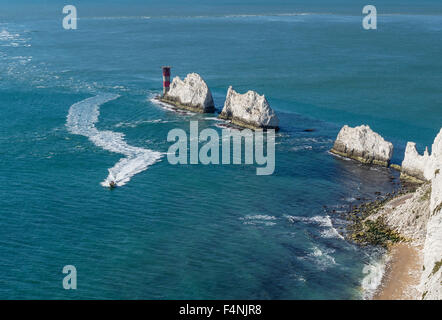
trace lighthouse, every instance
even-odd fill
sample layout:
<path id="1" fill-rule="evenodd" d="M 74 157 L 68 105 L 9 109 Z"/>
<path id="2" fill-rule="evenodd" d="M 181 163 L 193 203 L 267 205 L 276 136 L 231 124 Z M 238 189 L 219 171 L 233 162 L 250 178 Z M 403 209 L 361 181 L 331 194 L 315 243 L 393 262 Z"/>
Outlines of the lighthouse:
<path id="1" fill-rule="evenodd" d="M 163 75 L 163 96 L 167 94 L 170 88 L 170 73 L 171 67 L 169 66 L 164 66 L 162 67 Z"/>

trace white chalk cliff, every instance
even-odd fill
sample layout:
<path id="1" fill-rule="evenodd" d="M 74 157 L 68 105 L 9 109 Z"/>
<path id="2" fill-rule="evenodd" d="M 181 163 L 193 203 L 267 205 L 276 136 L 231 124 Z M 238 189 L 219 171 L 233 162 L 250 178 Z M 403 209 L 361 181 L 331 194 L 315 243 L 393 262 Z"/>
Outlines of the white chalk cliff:
<path id="1" fill-rule="evenodd" d="M 214 104 L 211 92 L 207 85 L 200 75 L 193 73 L 187 75 L 185 79 L 181 81 L 180 77 L 175 77 L 172 82 L 168 93 L 159 100 L 172 104 L 179 108 L 187 109 L 193 111 L 204 113 L 214 112 Z"/>
<path id="2" fill-rule="evenodd" d="M 405 156 L 408 162 L 404 161 L 406 165 L 413 165 L 413 168 L 418 168 L 425 179 L 431 180 L 419 187 L 416 192 L 407 194 L 394 199 L 387 203 L 381 212 L 370 219 L 375 219 L 379 215 L 384 215 L 388 224 L 405 237 L 413 240 L 413 244 L 423 248 L 422 252 L 423 258 L 423 266 L 421 270 L 419 290 L 421 299 L 442 300 L 442 129 L 433 143 L 431 157 L 427 152 L 423 157 L 415 154 L 414 143 Z M 413 163 L 411 159 L 417 160 Z"/>
<path id="3" fill-rule="evenodd" d="M 442 128 L 433 142 L 431 155 L 426 148 L 423 156 L 418 154 L 415 143 L 408 142 L 402 166 L 401 174 L 410 176 L 427 182 L 417 189 L 416 192 L 403 195 L 392 200 L 385 205 L 383 209 L 369 219 L 375 220 L 380 216 L 384 216 L 386 223 L 406 238 L 413 240 L 413 244 L 422 247 L 423 265 L 420 275 L 420 284 L 417 288 L 421 295 L 420 299 L 442 300 Z M 367 126 L 352 128 L 344 126 L 339 133 L 333 148 L 331 152 L 367 163 L 389 164 L 393 150 L 393 145 L 374 132 Z"/>
<path id="4" fill-rule="evenodd" d="M 428 164 L 431 168 L 432 172 L 431 177 L 431 189 L 430 212 L 430 217 L 427 223 L 427 232 L 424 247 L 424 270 L 421 279 L 421 289 L 423 293 L 422 298 L 429 299 L 442 300 L 442 128 L 433 144 L 432 149 L 431 160 Z"/>
<path id="5" fill-rule="evenodd" d="M 363 125 L 353 128 L 346 125 L 340 130 L 331 152 L 336 154 L 356 160 L 364 163 L 388 166 L 393 153 L 393 143 L 386 141 L 377 133 L 371 130 L 371 128 L 367 125 Z"/>
<path id="6" fill-rule="evenodd" d="M 252 90 L 244 94 L 239 94 L 230 86 L 228 90 L 224 107 L 219 117 L 223 119 L 231 120 L 233 124 L 254 129 L 261 128 L 267 129 L 268 128 L 278 129 L 279 124 L 279 120 L 277 116 L 270 106 L 264 95 L 260 95 Z"/>
<path id="7" fill-rule="evenodd" d="M 419 155 L 416 149 L 416 144 L 413 142 L 408 142 L 406 148 L 405 155 L 404 159 L 402 163 L 402 176 L 409 176 L 425 181 L 429 181 L 433 178 L 437 165 L 442 162 L 442 128 L 434 142 L 432 146 L 432 152 L 430 156 L 429 152 L 427 147 L 423 155 Z"/>

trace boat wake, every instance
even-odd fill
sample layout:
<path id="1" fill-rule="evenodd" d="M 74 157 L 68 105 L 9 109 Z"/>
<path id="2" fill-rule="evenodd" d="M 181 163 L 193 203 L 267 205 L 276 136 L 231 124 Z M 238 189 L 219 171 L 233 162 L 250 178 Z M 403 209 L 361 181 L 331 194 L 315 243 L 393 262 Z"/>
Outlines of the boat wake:
<path id="1" fill-rule="evenodd" d="M 108 131 L 100 131 L 95 127 L 95 123 L 98 122 L 99 112 L 100 105 L 116 99 L 120 96 L 116 94 L 101 94 L 94 97 L 88 98 L 74 104 L 70 107 L 67 119 L 66 126 L 69 132 L 73 134 L 85 136 L 97 146 L 109 151 L 126 155 L 111 168 L 108 169 L 109 173 L 108 177 L 100 184 L 108 188 L 113 180 L 117 186 L 122 186 L 128 182 L 132 176 L 143 171 L 161 159 L 162 153 L 139 147 L 131 146 L 125 142 L 123 133 Z"/>

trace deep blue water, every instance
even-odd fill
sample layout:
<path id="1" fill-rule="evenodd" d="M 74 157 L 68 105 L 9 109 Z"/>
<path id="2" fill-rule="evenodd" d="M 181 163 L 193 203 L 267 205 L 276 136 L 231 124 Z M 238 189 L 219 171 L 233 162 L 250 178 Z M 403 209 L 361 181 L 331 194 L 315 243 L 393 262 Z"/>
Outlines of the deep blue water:
<path id="1" fill-rule="evenodd" d="M 441 126 L 442 112 L 442 9 L 439 1 L 395 1 L 378 5 L 378 31 L 362 30 L 362 2 L 293 1 L 217 1 L 169 2 L 121 1 L 76 1 L 79 15 L 78 30 L 62 29 L 62 5 L 59 1 L 9 3 L 0 0 L 0 298 L 167 299 L 197 298 L 210 299 L 357 299 L 365 296 L 361 287 L 364 266 L 374 263 L 372 252 L 344 241 L 337 232 L 346 224 L 330 210 L 344 210 L 358 197 L 373 198 L 375 191 L 392 191 L 389 169 L 371 168 L 331 156 L 328 152 L 341 126 L 367 124 L 395 144 L 394 162 L 401 162 L 406 141 L 417 141 L 420 150 L 431 143 Z M 265 94 L 281 120 L 281 129 L 276 138 L 276 170 L 272 176 L 256 176 L 254 165 L 170 165 L 165 157 L 134 176 L 125 185 L 112 191 L 100 185 L 112 167 L 125 155 L 109 151 L 110 145 L 124 141 L 127 145 L 163 153 L 168 151 L 167 133 L 174 128 L 189 130 L 189 120 L 199 120 L 199 127 L 220 129 L 209 115 L 177 114 L 152 103 L 150 99 L 161 91 L 161 65 L 173 65 L 172 74 L 183 76 L 192 71 L 202 75 L 212 90 L 217 108 L 222 108 L 228 85 L 241 92 L 251 89 Z M 72 106 L 89 98 L 118 94 L 118 98 L 100 105 L 96 130 L 112 132 L 104 148 L 84 135 L 73 134 L 66 121 Z M 74 264 L 78 272 L 78 290 L 62 289 L 62 266 Z"/>

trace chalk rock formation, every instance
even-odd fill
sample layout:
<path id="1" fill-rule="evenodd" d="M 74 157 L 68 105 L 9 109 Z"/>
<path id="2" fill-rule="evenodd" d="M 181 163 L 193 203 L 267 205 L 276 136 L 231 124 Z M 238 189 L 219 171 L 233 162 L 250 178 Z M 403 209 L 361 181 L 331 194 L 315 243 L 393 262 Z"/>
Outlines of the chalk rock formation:
<path id="1" fill-rule="evenodd" d="M 423 181 L 430 181 L 434 176 L 435 170 L 438 165 L 442 164 L 442 128 L 434 142 L 432 146 L 432 152 L 430 156 L 429 152 L 427 147 L 423 155 L 419 155 L 416 149 L 416 144 L 413 142 L 408 142 L 406 148 L 405 155 L 404 159 L 402 163 L 402 169 L 401 178 L 407 178 L 411 177 Z"/>
<path id="2" fill-rule="evenodd" d="M 422 299 L 442 300 L 442 128 L 433 144 L 431 157 L 433 161 L 431 183 L 430 218 L 427 224 L 427 233 L 424 248 L 424 270 L 421 279 L 421 291 L 423 292 Z"/>
<path id="3" fill-rule="evenodd" d="M 438 173 L 432 180 L 432 191 L 430 209 L 431 215 L 427 225 L 427 234 L 424 249 L 424 270 L 421 277 L 421 283 L 422 299 L 441 300 L 442 298 L 442 174 Z M 442 169 L 441 165 L 439 169 Z"/>
<path id="4" fill-rule="evenodd" d="M 393 153 L 393 146 L 391 142 L 386 141 L 377 133 L 371 130 L 369 126 L 363 125 L 353 128 L 346 125 L 340 130 L 331 152 L 333 153 L 359 161 L 363 163 L 380 165 L 384 166 L 388 166 Z"/>
<path id="5" fill-rule="evenodd" d="M 405 195 L 400 198 L 392 200 L 392 206 L 386 205 L 383 211 L 385 215 L 387 223 L 402 234 L 408 238 L 413 239 L 414 243 L 423 247 L 423 266 L 420 281 L 419 289 L 421 296 L 418 298 L 429 300 L 442 300 L 442 128 L 432 146 L 432 155 L 426 150 L 423 156 L 418 154 L 413 143 L 408 143 L 403 164 L 403 170 L 408 174 L 412 174 L 419 179 L 432 181 L 426 183 L 419 187 L 415 193 Z M 393 209 L 394 205 L 393 201 L 399 204 Z"/>
<path id="6" fill-rule="evenodd" d="M 230 86 L 228 90 L 224 107 L 218 118 L 229 120 L 234 124 L 244 127 L 254 129 L 274 129 L 278 130 L 279 120 L 276 114 L 271 108 L 264 95 L 260 95 L 252 90 L 244 94 L 239 94 Z"/>
<path id="7" fill-rule="evenodd" d="M 186 79 L 182 80 L 178 77 L 175 77 L 171 83 L 169 92 L 159 99 L 162 101 L 168 103 L 180 108 L 202 113 L 213 113 L 215 108 L 211 92 L 204 80 L 196 73 L 187 74 Z"/>

